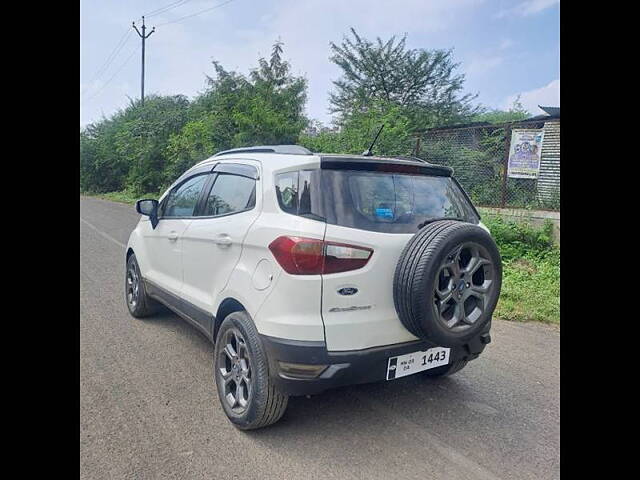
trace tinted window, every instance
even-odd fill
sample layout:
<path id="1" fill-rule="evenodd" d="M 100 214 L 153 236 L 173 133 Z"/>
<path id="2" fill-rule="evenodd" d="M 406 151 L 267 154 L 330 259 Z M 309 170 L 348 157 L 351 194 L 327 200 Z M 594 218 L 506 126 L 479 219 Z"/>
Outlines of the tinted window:
<path id="1" fill-rule="evenodd" d="M 292 172 L 281 174 L 276 176 L 276 194 L 280 207 L 284 212 L 303 216 L 318 217 L 316 210 L 318 210 L 320 205 L 320 190 L 314 186 L 318 183 L 319 170 L 301 170 L 303 171 Z"/>
<path id="2" fill-rule="evenodd" d="M 397 233 L 413 233 L 419 230 L 417 226 L 427 219 L 438 217 L 460 218 L 476 224 L 478 219 L 471 205 L 460 188 L 451 177 L 340 170 L 323 170 L 321 191 L 323 196 L 322 205 L 317 213 L 326 218 L 328 223 L 349 227 L 382 232 Z"/>
<path id="3" fill-rule="evenodd" d="M 203 216 L 214 216 L 228 214 L 250 209 L 255 206 L 255 180 L 243 176 L 224 174 L 219 174 L 206 201 Z"/>
<path id="4" fill-rule="evenodd" d="M 167 198 L 165 205 L 163 217 L 173 217 L 192 216 L 201 191 L 208 176 L 206 175 L 198 175 L 189 179 L 171 191 Z"/>
<path id="5" fill-rule="evenodd" d="M 280 207 L 285 213 L 297 214 L 298 200 L 298 182 L 299 172 L 290 172 L 282 174 L 276 176 L 276 193 Z"/>
<path id="6" fill-rule="evenodd" d="M 312 214 L 314 213 L 315 200 L 316 196 L 320 192 L 316 192 L 317 189 L 312 188 L 312 171 L 300 171 L 299 178 L 299 206 L 298 213 L 299 215 Z"/>

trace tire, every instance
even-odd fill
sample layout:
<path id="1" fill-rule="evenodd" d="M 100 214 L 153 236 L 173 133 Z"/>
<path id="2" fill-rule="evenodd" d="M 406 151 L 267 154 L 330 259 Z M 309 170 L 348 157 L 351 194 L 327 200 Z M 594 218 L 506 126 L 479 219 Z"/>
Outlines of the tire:
<path id="1" fill-rule="evenodd" d="M 125 301 L 131 315 L 137 318 L 144 318 L 156 312 L 158 306 L 157 302 L 149 297 L 146 291 L 144 283 L 135 254 L 132 254 L 127 260 L 125 276 Z M 137 284 L 137 294 L 135 287 Z"/>
<path id="2" fill-rule="evenodd" d="M 491 318 L 497 304 L 501 288 L 502 274 L 501 258 L 495 242 L 485 230 L 474 224 L 452 220 L 443 220 L 430 223 L 419 231 L 406 245 L 399 259 L 394 276 L 394 304 L 402 324 L 415 336 L 429 340 L 443 347 L 457 347 L 465 344 L 482 331 Z"/>
<path id="3" fill-rule="evenodd" d="M 452 375 L 462 369 L 467 365 L 468 361 L 466 360 L 459 360 L 459 361 L 440 367 L 424 371 L 424 376 L 437 378 L 438 377 L 444 377 Z"/>
<path id="4" fill-rule="evenodd" d="M 245 311 L 238 311 L 227 316 L 219 328 L 214 350 L 214 375 L 220 402 L 229 420 L 238 428 L 242 430 L 258 429 L 275 423 L 283 416 L 288 404 L 288 396 L 283 394 L 276 389 L 269 375 L 268 360 L 256 328 L 250 316 Z"/>

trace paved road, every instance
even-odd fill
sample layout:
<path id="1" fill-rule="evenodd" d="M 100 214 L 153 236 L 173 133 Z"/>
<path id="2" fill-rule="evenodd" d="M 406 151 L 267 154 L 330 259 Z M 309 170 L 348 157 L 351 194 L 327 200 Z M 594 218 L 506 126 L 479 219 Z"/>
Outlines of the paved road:
<path id="1" fill-rule="evenodd" d="M 309 398 L 292 398 L 283 420 L 269 428 L 245 434 L 232 427 L 219 406 L 212 377 L 212 347 L 201 334 L 170 312 L 142 321 L 130 318 L 123 300 L 124 246 L 138 218 L 131 206 L 81 196 L 80 332 L 81 408 L 80 414 L 81 472 L 82 479 L 123 478 L 147 479 L 166 478 L 287 479 L 326 478 L 349 479 L 405 478 L 410 479 L 538 479 L 559 478 L 559 332 L 553 328 L 535 324 L 518 324 L 496 321 L 492 330 L 493 341 L 480 358 L 449 379 L 433 380 L 415 376 L 388 382 L 342 388 Z"/>

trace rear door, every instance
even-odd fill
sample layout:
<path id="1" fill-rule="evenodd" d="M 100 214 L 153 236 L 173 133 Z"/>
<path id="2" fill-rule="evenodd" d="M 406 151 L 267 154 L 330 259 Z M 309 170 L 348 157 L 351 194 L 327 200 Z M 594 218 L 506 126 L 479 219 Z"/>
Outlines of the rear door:
<path id="1" fill-rule="evenodd" d="M 191 222 L 183 235 L 183 247 L 182 262 L 184 279 L 181 295 L 184 300 L 207 312 L 213 313 L 213 302 L 217 293 L 223 290 L 242 252 L 243 242 L 249 228 L 259 214 L 261 202 L 258 162 L 243 161 L 243 163 L 218 163 L 213 172 L 215 177 L 204 197 L 198 216 Z"/>
<path id="2" fill-rule="evenodd" d="M 396 265 L 403 249 L 418 229 L 418 225 L 428 218 L 447 216 L 465 218 L 473 222 L 473 210 L 461 191 L 450 177 L 410 175 L 379 171 L 322 170 L 323 215 L 327 218 L 325 241 L 372 248 L 374 252 L 365 266 L 357 270 L 323 275 L 322 312 L 325 329 L 327 346 L 330 351 L 355 350 L 410 341 L 416 339 L 400 322 L 395 309 L 393 297 L 393 284 Z"/>
<path id="3" fill-rule="evenodd" d="M 325 241 L 334 242 L 366 247 L 373 249 L 373 253 L 365 267 L 353 271 L 323 275 L 322 315 L 325 326 L 327 348 L 331 351 L 364 349 L 371 347 L 410 341 L 416 339 L 401 323 L 395 310 L 393 298 L 393 277 L 396 265 L 403 248 L 412 236 L 411 234 L 388 234 L 355 229 L 328 224 L 326 230 Z"/>

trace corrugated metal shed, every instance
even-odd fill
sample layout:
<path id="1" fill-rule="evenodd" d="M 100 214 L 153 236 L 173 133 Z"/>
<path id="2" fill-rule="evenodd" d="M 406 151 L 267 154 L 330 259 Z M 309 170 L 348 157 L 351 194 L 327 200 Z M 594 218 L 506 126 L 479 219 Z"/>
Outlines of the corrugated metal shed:
<path id="1" fill-rule="evenodd" d="M 539 201 L 546 203 L 559 201 L 560 195 L 560 120 L 558 118 L 545 122 L 544 133 L 539 174 L 537 186 Z"/>

